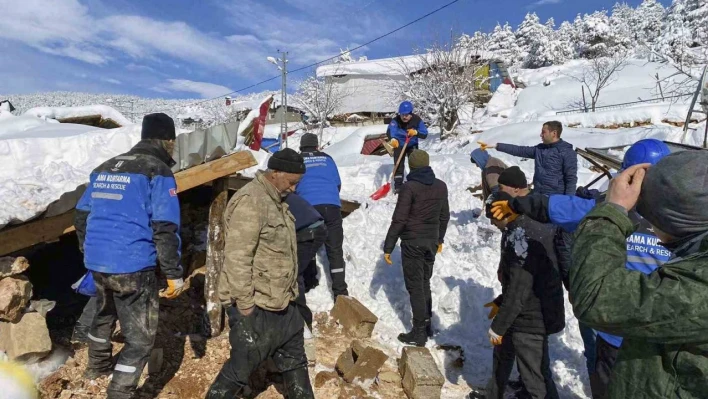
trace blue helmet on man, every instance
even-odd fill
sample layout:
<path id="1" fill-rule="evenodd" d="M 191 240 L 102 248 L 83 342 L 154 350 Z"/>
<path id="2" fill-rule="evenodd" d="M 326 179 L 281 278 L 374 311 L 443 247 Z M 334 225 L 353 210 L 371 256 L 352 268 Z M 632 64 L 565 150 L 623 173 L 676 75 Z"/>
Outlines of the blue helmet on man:
<path id="1" fill-rule="evenodd" d="M 403 101 L 400 105 L 398 111 L 399 115 L 405 115 L 413 113 L 413 104 L 409 101 Z"/>
<path id="2" fill-rule="evenodd" d="M 660 160 L 671 153 L 671 151 L 665 143 L 656 139 L 643 139 L 633 144 L 627 151 L 624 156 L 621 168 L 623 170 L 638 164 L 647 163 L 654 165 Z"/>

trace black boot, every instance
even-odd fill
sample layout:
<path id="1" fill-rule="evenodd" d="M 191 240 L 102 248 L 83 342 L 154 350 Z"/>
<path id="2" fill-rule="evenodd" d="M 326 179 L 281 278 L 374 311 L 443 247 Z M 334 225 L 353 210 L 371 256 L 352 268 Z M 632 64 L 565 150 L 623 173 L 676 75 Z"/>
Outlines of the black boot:
<path id="1" fill-rule="evenodd" d="M 434 334 L 434 331 L 433 331 L 431 319 L 427 319 L 426 322 L 426 334 L 428 338 L 432 338 Z"/>
<path id="2" fill-rule="evenodd" d="M 313 399 L 315 398 L 310 381 L 307 367 L 302 367 L 297 369 L 282 373 L 283 381 L 287 394 L 287 399 Z"/>
<path id="3" fill-rule="evenodd" d="M 414 320 L 413 327 L 411 331 L 407 333 L 399 334 L 398 339 L 401 342 L 406 344 L 424 347 L 427 342 L 427 324 L 430 320 L 426 320 L 420 321 Z"/>

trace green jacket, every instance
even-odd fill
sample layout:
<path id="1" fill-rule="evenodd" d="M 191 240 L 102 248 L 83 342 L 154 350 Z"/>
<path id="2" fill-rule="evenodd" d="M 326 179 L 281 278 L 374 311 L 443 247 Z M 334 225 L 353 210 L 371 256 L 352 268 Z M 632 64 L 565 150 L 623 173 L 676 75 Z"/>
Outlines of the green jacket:
<path id="1" fill-rule="evenodd" d="M 572 252 L 572 267 L 570 271 L 570 293 L 576 318 L 593 328 L 624 337 L 623 343 L 612 376 L 609 389 L 611 398 L 708 398 L 708 235 L 673 250 L 676 257 L 649 275 L 626 269 L 626 239 L 635 229 L 625 212 L 615 205 L 602 204 L 587 215 L 577 232 Z"/>

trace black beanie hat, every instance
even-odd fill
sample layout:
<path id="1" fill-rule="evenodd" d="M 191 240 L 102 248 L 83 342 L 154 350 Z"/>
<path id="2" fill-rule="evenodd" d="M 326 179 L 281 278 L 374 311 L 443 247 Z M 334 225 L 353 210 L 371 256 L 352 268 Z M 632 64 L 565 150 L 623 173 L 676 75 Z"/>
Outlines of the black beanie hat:
<path id="1" fill-rule="evenodd" d="M 172 140 L 176 140 L 175 127 L 173 119 L 164 113 L 152 113 L 144 116 L 142 124 L 141 139 L 149 139 Z"/>
<path id="2" fill-rule="evenodd" d="M 300 148 L 314 148 L 318 147 L 318 136 L 312 133 L 306 133 L 301 137 L 300 144 Z"/>
<path id="3" fill-rule="evenodd" d="M 490 220 L 495 219 L 491 211 L 493 203 L 499 201 L 507 201 L 511 202 L 514 198 L 509 194 L 505 192 L 501 191 L 497 191 L 490 194 L 485 202 L 485 214 Z M 507 214 L 502 218 L 505 219 L 511 215 Z"/>
<path id="4" fill-rule="evenodd" d="M 293 149 L 285 148 L 275 153 L 268 161 L 267 167 L 272 170 L 296 174 L 304 174 L 306 170 L 303 157 Z"/>
<path id="5" fill-rule="evenodd" d="M 517 166 L 513 166 L 505 169 L 499 176 L 497 184 L 502 184 L 514 188 L 527 188 L 527 182 L 526 177 L 522 170 Z"/>

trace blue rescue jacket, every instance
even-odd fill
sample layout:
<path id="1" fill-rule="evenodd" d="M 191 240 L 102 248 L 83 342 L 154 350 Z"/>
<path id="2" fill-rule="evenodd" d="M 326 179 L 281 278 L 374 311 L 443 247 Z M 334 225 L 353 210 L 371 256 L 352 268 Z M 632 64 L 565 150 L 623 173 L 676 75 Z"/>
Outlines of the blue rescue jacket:
<path id="1" fill-rule="evenodd" d="M 413 129 L 417 130 L 418 134 L 412 137 L 408 144 L 408 148 L 418 148 L 418 139 L 426 139 L 428 134 L 427 126 L 418 115 L 412 113 L 412 117 L 407 124 L 401 120 L 399 115 L 394 118 L 389 124 L 387 130 L 387 137 L 389 140 L 394 139 L 398 140 L 401 147 L 406 139 L 408 129 Z"/>
<path id="2" fill-rule="evenodd" d="M 547 196 L 534 194 L 530 196 L 515 198 L 512 204 L 512 208 L 541 222 L 554 224 L 569 232 L 574 232 L 587 213 L 594 208 L 596 204 L 604 201 L 603 195 L 596 198 L 583 198 L 573 195 L 553 195 Z M 671 252 L 659 244 L 659 239 L 652 233 L 650 224 L 635 211 L 627 212 L 630 219 L 639 228 L 627 238 L 627 260 L 626 265 L 627 269 L 649 274 L 666 262 L 671 258 Z M 621 346 L 622 341 L 621 337 L 598 331 L 599 335 L 606 341 L 617 348 Z"/>
<path id="3" fill-rule="evenodd" d="M 339 191 L 341 187 L 341 181 L 337 166 L 333 159 L 326 153 L 319 151 L 301 152 L 304 159 L 306 171 L 296 188 L 296 193 L 312 205 L 331 205 L 341 207 L 341 203 L 339 195 Z"/>
<path id="4" fill-rule="evenodd" d="M 170 167 L 174 162 L 171 157 L 163 148 L 148 141 L 141 141 L 128 152 L 106 161 L 91 173 L 89 185 L 76 206 L 75 225 L 86 268 L 92 271 L 111 274 L 132 273 L 159 265 L 164 275 L 169 279 L 182 278 L 181 258 L 179 230 L 180 222 L 180 207 L 176 189 L 176 182 Z"/>
<path id="5" fill-rule="evenodd" d="M 496 145 L 496 150 L 518 157 L 535 159 L 535 167 L 533 179 L 533 192 L 547 195 L 556 194 L 562 194 L 571 195 L 575 194 L 577 182 L 577 156 L 572 145 L 561 140 L 551 144 L 539 144 L 535 146 L 519 146 L 501 143 Z"/>
<path id="6" fill-rule="evenodd" d="M 285 201 L 288 205 L 290 211 L 293 215 L 295 219 L 295 226 L 296 232 L 313 225 L 319 222 L 323 222 L 324 218 L 322 216 L 314 207 L 301 197 L 295 193 L 291 193 L 286 197 Z"/>

